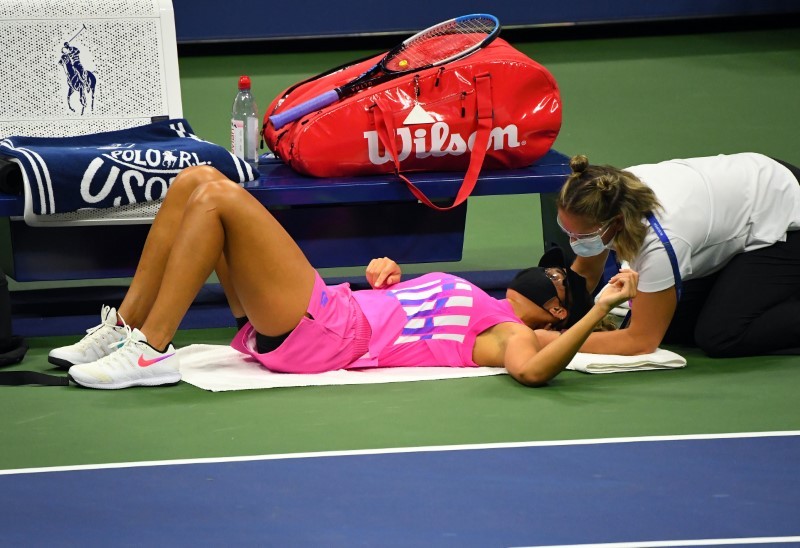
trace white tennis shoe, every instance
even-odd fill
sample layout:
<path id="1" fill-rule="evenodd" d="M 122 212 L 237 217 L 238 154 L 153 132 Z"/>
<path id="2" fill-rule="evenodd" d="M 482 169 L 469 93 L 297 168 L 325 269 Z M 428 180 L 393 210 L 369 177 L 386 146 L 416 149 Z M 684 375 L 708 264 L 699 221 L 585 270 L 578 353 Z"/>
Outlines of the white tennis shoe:
<path id="1" fill-rule="evenodd" d="M 120 342 L 128 336 L 123 325 L 117 325 L 117 312 L 115 308 L 104 305 L 101 309 L 101 324 L 87 330 L 87 334 L 81 340 L 74 344 L 53 349 L 48 356 L 48 362 L 62 368 L 67 369 L 74 365 L 95 361 L 115 351 L 118 347 Z"/>
<path id="2" fill-rule="evenodd" d="M 69 376 L 77 383 L 85 387 L 101 389 L 120 389 L 135 386 L 154 386 L 178 383 L 181 379 L 179 368 L 179 359 L 172 344 L 162 353 L 148 344 L 145 335 L 138 330 L 125 326 L 127 336 L 116 351 L 93 362 L 75 365 L 69 369 Z"/>

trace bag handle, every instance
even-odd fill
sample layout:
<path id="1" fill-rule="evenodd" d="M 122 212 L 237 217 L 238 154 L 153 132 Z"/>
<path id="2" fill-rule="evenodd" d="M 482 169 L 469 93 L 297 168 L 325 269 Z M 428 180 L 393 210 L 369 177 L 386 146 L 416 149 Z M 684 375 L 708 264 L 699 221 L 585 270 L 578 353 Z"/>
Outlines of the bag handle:
<path id="1" fill-rule="evenodd" d="M 475 76 L 478 127 L 471 154 L 469 165 L 464 178 L 453 202 L 450 206 L 439 206 L 433 203 L 416 185 L 400 172 L 400 164 L 396 144 L 396 131 L 392 114 L 385 112 L 380 103 L 376 102 L 375 122 L 379 139 L 394 161 L 396 174 L 405 182 L 411 192 L 419 201 L 436 210 L 444 211 L 452 209 L 462 204 L 470 195 L 474 189 L 484 161 L 489 141 L 493 119 L 493 109 L 491 91 L 491 75 L 486 73 Z"/>

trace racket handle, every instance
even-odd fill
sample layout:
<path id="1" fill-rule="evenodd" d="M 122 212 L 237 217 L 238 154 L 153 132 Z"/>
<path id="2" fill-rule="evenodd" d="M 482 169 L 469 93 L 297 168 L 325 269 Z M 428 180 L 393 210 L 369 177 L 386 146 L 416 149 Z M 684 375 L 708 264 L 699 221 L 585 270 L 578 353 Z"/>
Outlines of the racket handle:
<path id="1" fill-rule="evenodd" d="M 275 129 L 279 129 L 289 123 L 295 121 L 308 114 L 332 104 L 338 100 L 339 96 L 336 90 L 331 90 L 290 108 L 283 112 L 270 116 L 269 119 Z"/>

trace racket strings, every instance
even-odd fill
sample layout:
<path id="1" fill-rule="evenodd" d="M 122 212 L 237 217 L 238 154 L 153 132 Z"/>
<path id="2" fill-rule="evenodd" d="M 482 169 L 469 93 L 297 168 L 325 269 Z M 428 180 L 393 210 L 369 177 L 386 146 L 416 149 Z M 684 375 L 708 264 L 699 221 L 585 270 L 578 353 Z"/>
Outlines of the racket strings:
<path id="1" fill-rule="evenodd" d="M 432 65 L 469 51 L 482 43 L 496 28 L 496 21 L 485 18 L 470 18 L 449 22 L 430 29 L 411 39 L 392 61 L 391 66 L 386 66 L 391 70 L 412 70 L 420 67 Z"/>
<path id="2" fill-rule="evenodd" d="M 459 54 L 468 50 L 474 46 L 480 44 L 484 36 L 477 38 L 472 38 L 468 35 L 440 35 L 442 36 L 431 37 L 429 40 L 415 44 L 415 47 L 404 50 L 401 54 L 402 58 L 406 60 L 409 67 L 419 67 L 431 65 Z"/>
<path id="3" fill-rule="evenodd" d="M 465 34 L 480 34 L 487 35 L 493 32 L 497 25 L 495 21 L 487 18 L 476 18 L 471 18 L 453 21 L 429 29 L 411 40 L 411 44 L 418 41 L 424 41 L 437 36 Z"/>

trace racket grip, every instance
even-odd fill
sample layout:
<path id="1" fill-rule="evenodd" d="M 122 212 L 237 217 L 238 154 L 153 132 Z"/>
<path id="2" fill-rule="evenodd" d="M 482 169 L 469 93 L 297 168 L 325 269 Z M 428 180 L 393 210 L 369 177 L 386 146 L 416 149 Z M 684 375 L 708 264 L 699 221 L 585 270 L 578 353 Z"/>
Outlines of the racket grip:
<path id="1" fill-rule="evenodd" d="M 279 129 L 287 124 L 297 120 L 306 115 L 338 101 L 339 96 L 336 90 L 331 90 L 290 108 L 283 112 L 270 116 L 269 119 L 275 129 Z"/>

